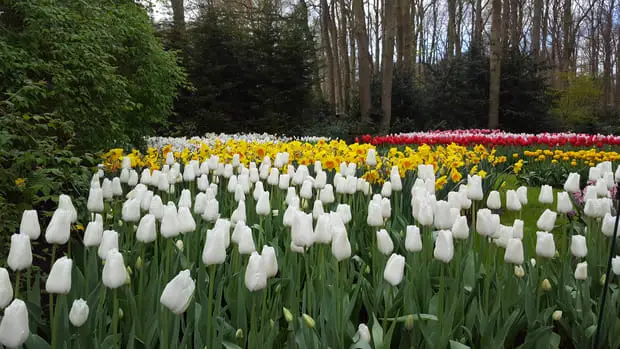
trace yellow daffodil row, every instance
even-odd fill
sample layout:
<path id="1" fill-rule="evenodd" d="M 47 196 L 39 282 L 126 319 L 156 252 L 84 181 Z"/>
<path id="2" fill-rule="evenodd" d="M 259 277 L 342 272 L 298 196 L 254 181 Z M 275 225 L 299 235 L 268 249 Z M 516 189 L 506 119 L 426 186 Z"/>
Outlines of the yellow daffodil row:
<path id="1" fill-rule="evenodd" d="M 620 153 L 613 151 L 602 151 L 592 148 L 593 149 L 573 150 L 566 151 L 561 149 L 550 150 L 548 149 L 543 150 L 539 149 L 534 151 L 527 150 L 523 152 L 524 157 L 532 158 L 537 162 L 549 160 L 555 165 L 561 161 L 566 162 L 570 162 L 571 166 L 576 166 L 579 164 L 590 166 L 594 166 L 598 163 L 606 161 L 610 161 L 614 162 L 620 160 Z"/>
<path id="2" fill-rule="evenodd" d="M 392 167 L 397 165 L 400 174 L 404 176 L 408 171 L 415 170 L 419 164 L 433 164 L 438 172 L 437 186 L 441 188 L 449 180 L 457 184 L 466 173 L 486 175 L 486 171 L 478 170 L 479 166 L 486 168 L 506 163 L 507 157 L 498 155 L 496 149 L 488 149 L 481 145 L 469 149 L 455 144 L 435 147 L 424 145 L 413 148 L 409 147 L 389 148 L 386 152 L 378 154 L 376 166 L 367 166 L 366 161 L 369 150 L 376 148 L 371 144 L 348 144 L 342 140 L 322 141 L 315 143 L 304 143 L 297 141 L 277 143 L 260 143 L 230 140 L 226 142 L 217 142 L 213 145 L 202 143 L 186 147 L 181 151 L 174 152 L 170 144 L 160 149 L 150 148 L 143 154 L 136 149 L 125 155 L 122 148 L 112 149 L 103 155 L 104 166 L 112 171 L 120 168 L 123 156 L 129 156 L 133 167 L 157 169 L 161 168 L 169 152 L 173 152 L 176 161 L 185 164 L 192 160 L 202 161 L 216 154 L 222 163 L 230 162 L 234 154 L 239 154 L 241 163 L 248 166 L 250 162 L 260 163 L 267 155 L 273 160 L 277 153 L 288 152 L 292 163 L 310 165 L 320 161 L 324 169 L 339 171 L 341 162 L 357 164 L 359 168 L 365 171 L 362 177 L 372 183 L 381 183 L 387 178 Z"/>

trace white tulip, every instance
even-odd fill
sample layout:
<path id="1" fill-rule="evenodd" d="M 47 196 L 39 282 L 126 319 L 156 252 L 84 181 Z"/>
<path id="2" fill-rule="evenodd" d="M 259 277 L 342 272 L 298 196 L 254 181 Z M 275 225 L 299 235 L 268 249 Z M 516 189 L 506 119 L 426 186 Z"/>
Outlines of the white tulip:
<path id="1" fill-rule="evenodd" d="M 413 225 L 406 226 L 406 229 L 405 247 L 407 251 L 412 252 L 420 252 L 423 246 L 419 228 Z"/>
<path id="2" fill-rule="evenodd" d="M 553 230 L 557 216 L 557 213 L 548 209 L 546 209 L 541 215 L 537 221 L 537 225 L 538 229 L 549 232 L 549 231 Z"/>
<path id="3" fill-rule="evenodd" d="M 29 327 L 28 311 L 25 302 L 19 299 L 14 299 L 4 312 L 4 316 L 0 322 L 0 344 L 10 348 L 15 348 L 19 347 L 26 342 L 30 334 Z"/>
<path id="4" fill-rule="evenodd" d="M 165 287 L 160 298 L 160 303 L 170 309 L 174 314 L 179 315 L 185 312 L 191 301 L 195 288 L 195 282 L 191 277 L 189 270 L 183 270 L 176 275 Z"/>
<path id="5" fill-rule="evenodd" d="M 113 230 L 105 230 L 102 235 L 101 242 L 98 249 L 98 256 L 102 259 L 106 259 L 110 250 L 119 248 L 118 243 L 118 233 Z"/>
<path id="6" fill-rule="evenodd" d="M 53 215 L 47 228 L 45 234 L 45 238 L 48 244 L 64 244 L 68 242 L 70 235 L 71 213 L 64 209 L 60 209 L 55 210 Z"/>
<path id="7" fill-rule="evenodd" d="M 25 210 L 22 215 L 22 218 L 20 224 L 20 228 L 19 230 L 20 234 L 28 235 L 31 240 L 35 240 L 39 238 L 41 231 L 38 218 L 37 211 L 35 210 Z"/>
<path id="8" fill-rule="evenodd" d="M 452 233 L 454 238 L 463 240 L 468 239 L 469 235 L 469 227 L 466 216 L 459 216 L 455 221 L 451 228 Z"/>
<path id="9" fill-rule="evenodd" d="M 504 261 L 508 263 L 516 264 L 521 265 L 524 261 L 524 252 L 522 242 L 520 239 L 510 238 L 506 245 L 506 250 L 504 256 Z"/>
<path id="10" fill-rule="evenodd" d="M 497 191 L 491 191 L 488 196 L 487 201 L 487 207 L 491 209 L 500 209 L 501 207 L 501 202 L 500 193 Z"/>
<path id="11" fill-rule="evenodd" d="M 468 199 L 478 201 L 483 199 L 484 195 L 482 187 L 482 178 L 477 175 L 472 176 L 468 174 L 467 189 L 467 195 Z"/>
<path id="12" fill-rule="evenodd" d="M 527 205 L 528 201 L 528 188 L 525 186 L 520 186 L 516 191 L 518 198 L 522 205 Z"/>
<path id="13" fill-rule="evenodd" d="M 256 291 L 264 289 L 267 285 L 267 276 L 262 257 L 257 252 L 253 252 L 250 257 L 246 268 L 244 281 L 246 286 L 249 291 Z"/>
<path id="14" fill-rule="evenodd" d="M 332 241 L 331 250 L 332 254 L 339 262 L 343 260 L 351 257 L 352 250 L 351 249 L 351 245 L 347 233 L 343 230 L 339 230 L 335 235 Z"/>
<path id="15" fill-rule="evenodd" d="M 335 200 L 332 184 L 326 184 L 320 191 L 319 196 L 319 200 L 320 200 L 325 204 L 329 204 L 334 202 Z"/>
<path id="16" fill-rule="evenodd" d="M 0 268 L 0 309 L 4 308 L 10 303 L 13 298 L 13 289 L 9 275 L 8 271 L 4 268 Z"/>
<path id="17" fill-rule="evenodd" d="M 72 325 L 76 327 L 81 327 L 85 323 L 88 318 L 89 314 L 89 308 L 86 301 L 80 298 L 73 301 L 70 311 L 69 315 L 69 319 Z"/>
<path id="18" fill-rule="evenodd" d="M 522 209 L 522 205 L 518 195 L 516 191 L 514 190 L 508 190 L 506 193 L 506 208 L 511 211 L 519 211 Z"/>
<path id="19" fill-rule="evenodd" d="M 574 276 L 576 280 L 587 280 L 588 275 L 587 270 L 587 262 L 582 262 L 577 264 L 575 271 Z"/>
<path id="20" fill-rule="evenodd" d="M 178 236 L 180 233 L 180 223 L 178 217 L 178 212 L 173 202 L 169 202 L 164 208 L 164 212 L 161 223 L 160 230 L 160 234 L 165 238 L 172 238 Z"/>
<path id="21" fill-rule="evenodd" d="M 270 246 L 264 245 L 262 249 L 261 254 L 263 260 L 263 264 L 267 275 L 267 277 L 273 277 L 277 275 L 278 271 L 278 264 L 276 254 L 274 248 Z"/>
<path id="22" fill-rule="evenodd" d="M 573 208 L 572 202 L 569 196 L 568 192 L 558 192 L 557 195 L 557 212 L 559 213 L 563 213 L 565 214 L 570 212 L 574 209 Z"/>
<path id="23" fill-rule="evenodd" d="M 569 173 L 569 174 L 566 181 L 564 185 L 564 190 L 569 193 L 576 193 L 580 191 L 580 175 L 577 173 Z"/>
<path id="24" fill-rule="evenodd" d="M 18 234 L 14 234 L 11 236 L 11 240 L 9 252 L 7 259 L 7 263 L 11 270 L 15 271 L 24 270 L 28 268 L 32 265 L 32 253 L 30 239 L 28 235 Z"/>
<path id="25" fill-rule="evenodd" d="M 206 234 L 206 240 L 202 255 L 203 263 L 207 266 L 215 264 L 221 264 L 225 262 L 226 258 L 226 247 L 225 232 L 222 230 L 217 230 L 208 230 Z"/>
<path id="26" fill-rule="evenodd" d="M 124 262 L 123 255 L 116 249 L 111 249 L 108 253 L 103 269 L 102 276 L 102 280 L 104 285 L 109 288 L 114 289 L 118 288 L 124 285 L 128 277 L 126 268 Z"/>
<path id="27" fill-rule="evenodd" d="M 553 202 L 553 191 L 551 186 L 547 185 L 542 185 L 540 193 L 538 199 L 539 202 L 545 204 L 552 204 Z"/>
<path id="28" fill-rule="evenodd" d="M 587 248 L 586 240 L 585 236 L 581 235 L 573 235 L 571 239 L 571 244 L 570 248 L 572 255 L 578 258 L 582 258 L 586 257 L 588 249 Z"/>
<path id="29" fill-rule="evenodd" d="M 435 259 L 439 260 L 445 263 L 449 263 L 454 256 L 454 249 L 453 238 L 452 233 L 448 230 L 439 230 L 433 253 Z"/>
<path id="30" fill-rule="evenodd" d="M 542 231 L 537 232 L 536 249 L 536 255 L 547 258 L 554 258 L 556 250 L 555 245 L 553 234 Z"/>
<path id="31" fill-rule="evenodd" d="M 65 256 L 64 256 L 55 261 L 52 267 L 46 282 L 46 292 L 50 294 L 61 294 L 66 295 L 70 291 L 72 282 L 71 277 L 72 271 L 73 261 Z"/>
<path id="32" fill-rule="evenodd" d="M 402 280 L 404 275 L 405 259 L 402 255 L 396 254 L 392 254 L 388 260 L 385 267 L 384 272 L 384 278 L 389 284 L 393 286 L 397 286 Z"/>
<path id="33" fill-rule="evenodd" d="M 394 249 L 394 245 L 392 240 L 389 234 L 386 229 L 382 229 L 376 232 L 377 243 L 377 246 L 380 252 L 386 256 L 391 254 Z"/>

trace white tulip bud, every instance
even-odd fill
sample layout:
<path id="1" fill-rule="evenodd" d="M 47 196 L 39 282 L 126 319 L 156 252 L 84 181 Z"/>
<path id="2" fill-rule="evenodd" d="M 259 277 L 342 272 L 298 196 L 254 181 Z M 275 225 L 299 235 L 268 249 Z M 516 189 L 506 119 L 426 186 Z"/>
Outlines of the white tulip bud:
<path id="1" fill-rule="evenodd" d="M 69 319 L 72 325 L 76 327 L 81 327 L 85 323 L 88 318 L 89 314 L 89 308 L 86 301 L 80 298 L 73 301 L 72 307 L 71 307 L 69 315 Z"/>
<path id="2" fill-rule="evenodd" d="M 46 283 L 46 291 L 51 294 L 61 294 L 65 295 L 70 291 L 71 287 L 71 277 L 73 262 L 72 260 L 64 256 L 56 260 L 54 264 L 53 264 Z"/>

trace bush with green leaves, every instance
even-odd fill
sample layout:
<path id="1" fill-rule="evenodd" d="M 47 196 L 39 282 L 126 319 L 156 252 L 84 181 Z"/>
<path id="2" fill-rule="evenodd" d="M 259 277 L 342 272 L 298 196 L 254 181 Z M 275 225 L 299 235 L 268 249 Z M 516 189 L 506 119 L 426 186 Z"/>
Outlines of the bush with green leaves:
<path id="1" fill-rule="evenodd" d="M 70 121 L 75 125 L 75 150 L 82 152 L 104 148 L 121 143 L 138 142 L 144 135 L 155 132 L 153 127 L 166 121 L 184 74 L 174 53 L 165 51 L 155 35 L 145 9 L 131 1 L 118 1 L 28 0 L 24 1 L 9 1 L 0 8 L 0 54 L 3 58 L 0 62 L 0 94 L 11 96 L 11 107 L 18 113 L 46 114 L 53 113 L 59 120 Z"/>

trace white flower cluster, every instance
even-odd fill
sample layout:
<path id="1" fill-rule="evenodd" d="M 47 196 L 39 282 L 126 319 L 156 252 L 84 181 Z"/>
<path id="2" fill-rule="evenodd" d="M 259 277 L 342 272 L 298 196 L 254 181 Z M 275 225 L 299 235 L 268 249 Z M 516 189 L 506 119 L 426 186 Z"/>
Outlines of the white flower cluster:
<path id="1" fill-rule="evenodd" d="M 321 140 L 329 141 L 331 138 L 328 137 L 316 136 L 290 137 L 282 135 L 274 135 L 266 133 L 246 133 L 224 134 L 208 133 L 201 137 L 193 137 L 189 138 L 185 137 L 150 137 L 146 138 L 146 142 L 149 147 L 157 148 L 161 148 L 167 145 L 171 144 L 174 151 L 180 151 L 187 147 L 191 150 L 200 148 L 201 144 L 205 144 L 209 146 L 214 145 L 217 141 L 226 142 L 230 140 L 263 143 L 276 143 L 296 141 L 315 143 Z"/>

